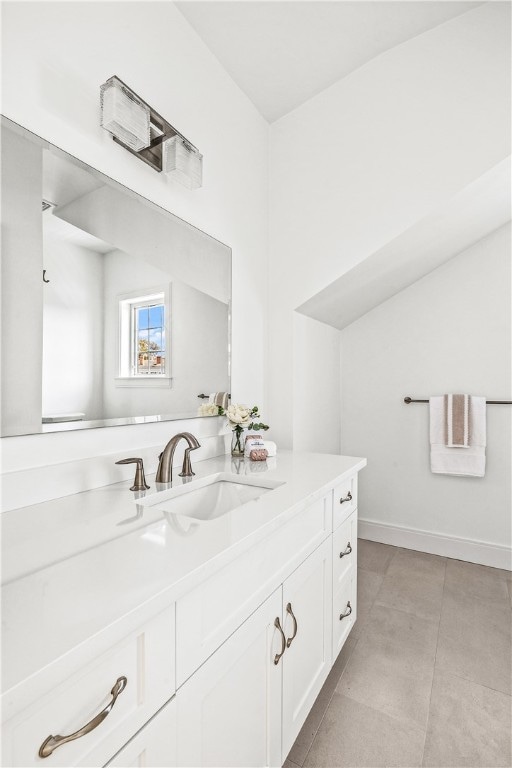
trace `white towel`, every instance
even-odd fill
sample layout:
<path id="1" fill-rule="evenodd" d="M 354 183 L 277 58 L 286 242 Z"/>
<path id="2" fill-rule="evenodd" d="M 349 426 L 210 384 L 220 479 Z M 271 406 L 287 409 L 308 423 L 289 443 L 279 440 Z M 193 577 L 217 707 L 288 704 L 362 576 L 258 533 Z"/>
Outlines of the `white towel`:
<path id="1" fill-rule="evenodd" d="M 216 393 L 211 393 L 209 399 L 209 403 L 214 404 L 221 407 L 225 410 L 227 410 L 229 403 L 229 396 L 227 392 L 214 392 Z"/>
<path id="2" fill-rule="evenodd" d="M 274 441 L 264 440 L 263 443 L 263 447 L 267 450 L 269 458 L 270 457 L 275 457 L 277 452 L 277 447 L 275 442 Z"/>
<path id="3" fill-rule="evenodd" d="M 435 473 L 466 476 L 484 477 L 485 473 L 486 421 L 486 401 L 484 397 L 469 396 L 470 423 L 469 447 L 450 447 L 445 444 L 446 434 L 446 417 L 444 401 L 444 396 L 430 397 L 430 433 L 431 455 L 431 471 Z"/>

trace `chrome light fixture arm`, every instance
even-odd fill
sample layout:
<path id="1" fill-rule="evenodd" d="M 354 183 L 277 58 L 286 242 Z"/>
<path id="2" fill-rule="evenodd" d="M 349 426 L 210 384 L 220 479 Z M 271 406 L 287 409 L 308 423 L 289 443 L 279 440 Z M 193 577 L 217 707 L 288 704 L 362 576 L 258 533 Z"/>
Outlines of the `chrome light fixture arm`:
<path id="1" fill-rule="evenodd" d="M 190 189 L 202 186 L 202 155 L 196 147 L 117 76 L 112 76 L 101 87 L 101 124 L 113 137 L 114 141 L 157 171 L 173 174 Z"/>

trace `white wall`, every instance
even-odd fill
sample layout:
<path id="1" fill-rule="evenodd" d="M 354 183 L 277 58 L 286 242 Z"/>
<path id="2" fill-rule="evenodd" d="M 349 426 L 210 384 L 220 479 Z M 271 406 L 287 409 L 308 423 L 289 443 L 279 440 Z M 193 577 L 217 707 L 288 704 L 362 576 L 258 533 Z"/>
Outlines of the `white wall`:
<path id="1" fill-rule="evenodd" d="M 71 413 L 85 413 L 84 420 L 102 419 L 103 409 L 103 255 L 72 243 L 51 232 L 51 213 L 47 212 L 44 218 L 43 233 L 43 246 L 44 264 L 50 282 L 44 285 L 43 319 L 42 416 Z"/>
<path id="2" fill-rule="evenodd" d="M 71 2 L 2 3 L 2 111 L 5 115 L 224 242 L 233 248 L 233 350 L 232 391 L 235 399 L 263 405 L 264 358 L 264 329 L 266 301 L 268 126 L 171 2 Z M 186 136 L 204 153 L 204 187 L 193 192 L 145 165 L 116 144 L 99 125 L 99 86 L 114 73 L 119 76 Z M 3 449 L 11 469 L 15 459 L 38 463 L 43 437 L 4 439 Z M 96 434 L 95 449 L 86 436 L 57 435 L 58 445 L 73 442 L 73 456 L 83 449 L 106 451 L 105 431 Z M 146 427 L 130 428 L 126 451 L 143 439 Z M 167 427 L 169 437 L 184 425 L 176 421 Z M 24 453 L 17 450 L 15 441 L 23 441 Z"/>
<path id="3" fill-rule="evenodd" d="M 272 125 L 271 132 L 269 342 L 269 417 L 279 443 L 293 445 L 293 411 L 303 409 L 305 402 L 290 403 L 293 365 L 293 309 L 441 205 L 510 154 L 510 4 L 490 2 L 483 5 L 382 54 Z"/>
<path id="4" fill-rule="evenodd" d="M 27 146 L 15 133 L 9 131 L 4 134 L 1 149 L 2 183 L 1 260 L 1 302 L 3 319 L 1 330 L 1 434 L 8 434 L 23 427 L 28 432 L 39 430 L 41 419 L 42 385 L 41 366 L 42 360 L 43 256 L 41 202 L 42 153 L 38 146 Z"/>
<path id="5" fill-rule="evenodd" d="M 488 405 L 487 464 L 485 479 L 432 475 L 429 460 L 429 413 L 427 404 L 404 405 L 403 397 L 423 398 L 448 392 L 467 392 L 491 399 L 511 399 L 511 230 L 508 224 L 342 330 L 342 453 L 368 456 L 368 464 L 360 488 L 359 511 L 363 536 L 428 550 L 510 568 L 510 555 L 498 549 L 511 545 L 511 406 Z M 434 534 L 434 538 L 407 536 L 409 530 Z M 497 549 L 471 545 L 471 541 L 496 545 Z M 365 527 L 364 520 L 379 524 Z"/>
<path id="6" fill-rule="evenodd" d="M 293 410 L 294 450 L 340 454 L 340 353 L 340 332 L 330 326 L 294 312 L 294 342 L 296 353 L 294 357 L 293 386 L 293 403 L 301 403 L 301 407 Z"/>

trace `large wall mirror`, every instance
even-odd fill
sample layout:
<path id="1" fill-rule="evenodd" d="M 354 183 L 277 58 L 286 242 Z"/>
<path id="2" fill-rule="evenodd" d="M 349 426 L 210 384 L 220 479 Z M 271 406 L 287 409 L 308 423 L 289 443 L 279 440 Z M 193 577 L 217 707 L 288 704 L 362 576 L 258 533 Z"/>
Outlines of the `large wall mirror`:
<path id="1" fill-rule="evenodd" d="M 231 254 L 230 248 L 3 117 L 1 125 L 2 300 L 1 311 L 2 367 L 2 436 L 26 434 L 198 416 L 199 394 L 230 391 L 230 332 Z"/>

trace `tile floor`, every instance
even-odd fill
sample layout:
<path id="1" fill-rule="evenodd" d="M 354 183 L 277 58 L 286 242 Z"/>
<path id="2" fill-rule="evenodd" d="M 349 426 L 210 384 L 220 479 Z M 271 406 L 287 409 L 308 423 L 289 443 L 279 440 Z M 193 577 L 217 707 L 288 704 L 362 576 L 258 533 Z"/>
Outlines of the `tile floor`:
<path id="1" fill-rule="evenodd" d="M 390 768 L 394 766 L 415 767 L 511 768 L 512 764 L 511 747 L 512 713 L 511 684 L 512 660 L 511 637 L 512 611 L 512 581 L 508 572 L 359 539 L 358 562 L 358 619 L 289 755 L 284 768 Z"/>

